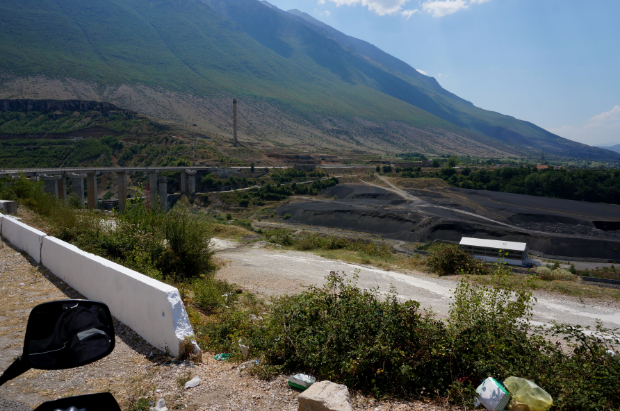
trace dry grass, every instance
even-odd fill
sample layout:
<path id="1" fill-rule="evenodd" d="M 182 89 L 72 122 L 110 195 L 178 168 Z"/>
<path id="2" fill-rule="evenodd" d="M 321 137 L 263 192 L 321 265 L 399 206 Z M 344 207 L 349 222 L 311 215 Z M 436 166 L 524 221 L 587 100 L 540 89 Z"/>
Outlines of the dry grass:
<path id="1" fill-rule="evenodd" d="M 620 302 L 620 289 L 610 288 L 591 285 L 581 282 L 555 280 L 549 281 L 534 278 L 532 284 L 534 290 L 566 295 L 583 299 L 583 298 L 594 299 L 598 301 Z M 514 275 L 509 277 L 508 281 L 510 286 L 523 287 L 527 286 L 527 277 L 519 275 Z M 489 285 L 493 279 L 490 276 L 472 276 L 473 280 L 481 284 Z"/>
<path id="2" fill-rule="evenodd" d="M 422 270 L 425 266 L 424 259 L 417 255 L 411 257 L 400 254 L 394 254 L 389 257 L 383 257 L 370 255 L 360 251 L 340 250 L 328 250 L 317 249 L 308 251 L 314 254 L 324 258 L 343 261 L 348 263 L 364 265 L 370 265 L 387 271 L 396 270 Z"/>
<path id="3" fill-rule="evenodd" d="M 255 234 L 254 232 L 248 230 L 238 226 L 233 225 L 219 224 L 216 223 L 212 225 L 213 236 L 220 238 L 228 239 L 232 239 L 238 241 L 245 236 Z"/>

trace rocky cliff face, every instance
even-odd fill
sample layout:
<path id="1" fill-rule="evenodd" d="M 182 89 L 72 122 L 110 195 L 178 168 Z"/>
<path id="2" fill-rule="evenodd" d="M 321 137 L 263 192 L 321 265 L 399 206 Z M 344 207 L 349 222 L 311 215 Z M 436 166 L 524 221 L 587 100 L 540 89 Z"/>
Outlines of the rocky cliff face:
<path id="1" fill-rule="evenodd" d="M 105 102 L 76 100 L 51 100 L 47 99 L 43 100 L 27 99 L 0 99 L 0 112 L 16 111 L 19 112 L 30 112 L 34 111 L 39 112 L 46 113 L 58 111 L 76 111 L 80 112 L 93 111 L 107 112 L 114 111 L 127 111 L 117 107 L 113 104 Z"/>

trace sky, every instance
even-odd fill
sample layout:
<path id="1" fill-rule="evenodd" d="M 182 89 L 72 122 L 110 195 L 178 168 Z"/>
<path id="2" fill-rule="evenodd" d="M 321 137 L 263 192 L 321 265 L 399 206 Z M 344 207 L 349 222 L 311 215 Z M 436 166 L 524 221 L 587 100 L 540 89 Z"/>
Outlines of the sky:
<path id="1" fill-rule="evenodd" d="M 443 87 L 479 107 L 529 121 L 563 137 L 591 145 L 620 145 L 620 0 L 303 0 L 267 0 L 283 10 L 298 9 L 349 35 L 369 42 L 426 74 L 436 78 Z"/>

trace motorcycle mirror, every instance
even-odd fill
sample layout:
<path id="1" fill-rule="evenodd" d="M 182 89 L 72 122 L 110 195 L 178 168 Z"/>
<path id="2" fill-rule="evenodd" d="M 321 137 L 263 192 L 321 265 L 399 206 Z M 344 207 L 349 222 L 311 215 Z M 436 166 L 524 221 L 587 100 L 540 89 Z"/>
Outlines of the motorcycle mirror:
<path id="1" fill-rule="evenodd" d="M 30 314 L 26 331 L 22 360 L 35 369 L 54 370 L 77 367 L 91 363 L 105 357 L 113 351 L 115 344 L 115 336 L 112 317 L 108 307 L 104 303 L 87 300 L 61 300 L 41 304 L 34 307 Z"/>
<path id="2" fill-rule="evenodd" d="M 97 394 L 93 394 L 70 397 L 44 403 L 35 409 L 35 411 L 121 411 L 121 409 L 111 393 L 99 393 Z"/>

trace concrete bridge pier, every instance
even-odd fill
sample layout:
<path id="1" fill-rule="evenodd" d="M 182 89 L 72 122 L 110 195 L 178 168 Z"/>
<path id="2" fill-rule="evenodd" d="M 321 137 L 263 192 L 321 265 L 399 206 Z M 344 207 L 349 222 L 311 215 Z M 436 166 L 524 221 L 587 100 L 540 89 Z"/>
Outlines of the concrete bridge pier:
<path id="1" fill-rule="evenodd" d="M 193 170 L 195 171 L 187 171 L 188 181 L 188 186 L 189 194 L 192 194 L 196 192 L 196 177 L 197 171 Z"/>
<path id="2" fill-rule="evenodd" d="M 182 194 L 186 194 L 187 192 L 187 172 L 185 171 L 181 171 L 180 176 L 180 181 L 181 179 L 180 186 L 181 184 L 180 191 Z"/>
<path id="3" fill-rule="evenodd" d="M 118 198 L 118 202 L 119 212 L 124 212 L 126 203 L 127 195 L 127 176 L 125 171 L 120 172 L 116 172 L 117 176 Z"/>
<path id="4" fill-rule="evenodd" d="M 153 209 L 159 206 L 158 193 L 158 171 L 149 171 L 149 199 L 150 207 Z"/>
<path id="5" fill-rule="evenodd" d="M 58 195 L 61 200 L 66 200 L 67 194 L 67 188 L 66 173 L 62 173 L 58 182 Z"/>
<path id="6" fill-rule="evenodd" d="M 72 184 L 72 192 L 76 194 L 80 200 L 80 204 L 84 205 L 85 196 L 84 183 L 84 179 L 88 176 L 85 174 L 73 174 L 68 176 L 71 178 Z"/>
<path id="7" fill-rule="evenodd" d="M 167 210 L 167 178 L 165 177 L 160 177 L 159 180 L 159 195 L 160 205 L 163 210 Z"/>
<path id="8" fill-rule="evenodd" d="M 97 176 L 96 172 L 92 172 L 87 174 L 87 191 L 88 207 L 91 211 L 97 208 Z"/>
<path id="9" fill-rule="evenodd" d="M 58 198 L 58 181 L 60 180 L 61 176 L 57 175 L 44 175 L 40 176 L 41 180 L 44 181 L 44 191 L 51 194 L 55 197 Z"/>

